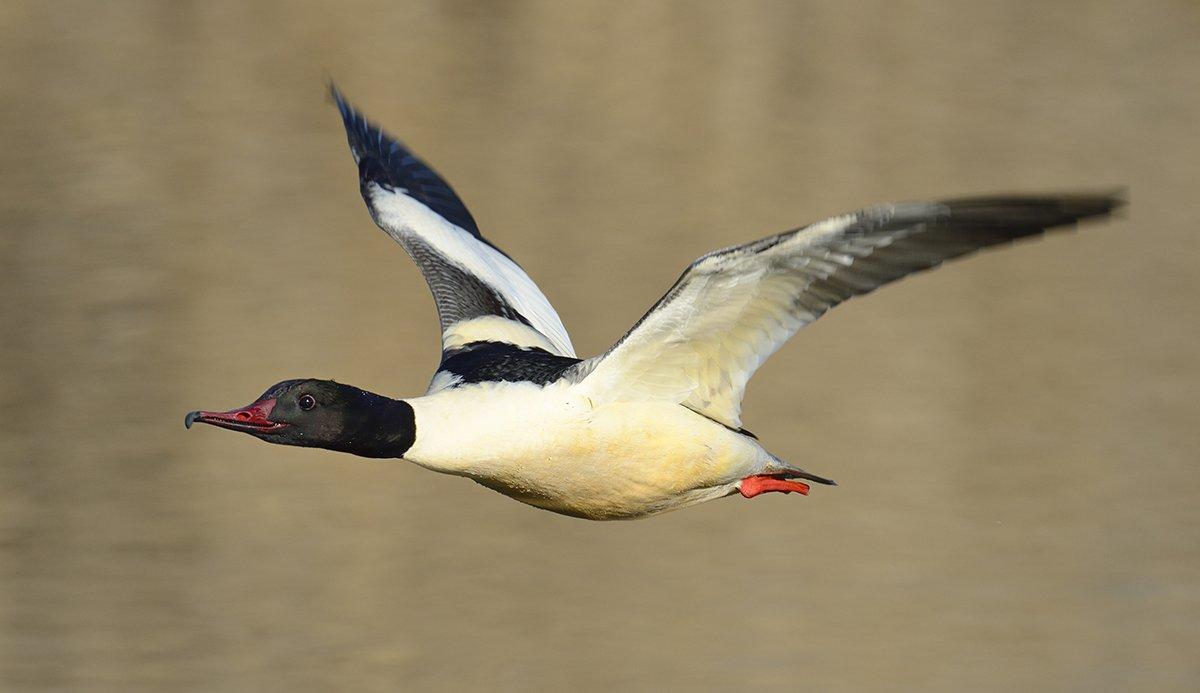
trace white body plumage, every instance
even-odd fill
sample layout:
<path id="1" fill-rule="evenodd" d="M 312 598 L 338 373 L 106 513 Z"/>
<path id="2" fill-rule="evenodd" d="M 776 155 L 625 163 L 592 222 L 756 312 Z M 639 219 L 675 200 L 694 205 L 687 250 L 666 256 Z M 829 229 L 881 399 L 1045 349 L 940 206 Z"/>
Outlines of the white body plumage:
<path id="1" fill-rule="evenodd" d="M 735 493 L 738 481 L 749 475 L 787 471 L 751 437 L 734 431 L 674 403 L 659 401 L 622 401 L 596 402 L 565 381 L 543 386 L 527 383 L 495 382 L 461 386 L 409 401 L 415 412 L 416 440 L 404 458 L 438 472 L 465 476 L 513 498 L 541 508 L 591 519 L 624 519 L 644 517 Z"/>

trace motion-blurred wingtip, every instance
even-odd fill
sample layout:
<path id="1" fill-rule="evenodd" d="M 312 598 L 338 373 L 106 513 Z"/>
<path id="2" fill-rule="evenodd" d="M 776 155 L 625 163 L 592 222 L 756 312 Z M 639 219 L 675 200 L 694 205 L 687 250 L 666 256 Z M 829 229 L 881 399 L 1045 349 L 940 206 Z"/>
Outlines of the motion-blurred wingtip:
<path id="1" fill-rule="evenodd" d="M 343 93 L 338 87 L 333 79 L 329 78 L 326 82 L 327 94 L 331 101 L 338 109 L 344 119 L 348 120 L 352 118 L 354 111 L 345 97 Z"/>

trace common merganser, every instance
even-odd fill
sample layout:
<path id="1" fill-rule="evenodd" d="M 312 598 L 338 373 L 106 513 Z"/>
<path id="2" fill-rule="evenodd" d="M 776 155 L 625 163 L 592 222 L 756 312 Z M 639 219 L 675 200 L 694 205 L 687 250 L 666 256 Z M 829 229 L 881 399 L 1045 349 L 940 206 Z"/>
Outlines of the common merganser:
<path id="1" fill-rule="evenodd" d="M 405 249 L 421 270 L 435 299 L 442 331 L 443 358 L 425 395 L 398 400 L 328 380 L 300 379 L 277 383 L 247 407 L 224 412 L 192 411 L 184 419 L 244 432 L 267 442 L 330 449 L 367 457 L 405 459 L 435 471 L 462 476 L 530 505 L 568 515 L 596 520 L 640 518 L 734 494 L 749 498 L 765 492 L 809 493 L 808 482 L 834 484 L 770 453 L 742 426 L 740 408 L 747 382 L 758 367 L 798 330 L 846 299 L 970 252 L 1108 215 L 1124 202 L 1118 193 L 979 197 L 875 206 L 741 245 L 711 252 L 693 262 L 671 288 L 619 341 L 604 353 L 585 360 L 577 358 L 565 328 L 548 300 L 518 264 L 482 236 L 470 212 L 446 181 L 408 149 L 366 119 L 331 85 L 359 174 L 361 193 L 375 223 Z"/>

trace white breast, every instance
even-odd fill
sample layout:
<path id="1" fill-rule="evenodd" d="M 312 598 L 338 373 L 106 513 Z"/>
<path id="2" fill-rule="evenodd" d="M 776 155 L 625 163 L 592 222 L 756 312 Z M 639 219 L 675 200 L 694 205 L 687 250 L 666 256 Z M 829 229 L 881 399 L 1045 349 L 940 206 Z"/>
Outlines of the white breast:
<path id="1" fill-rule="evenodd" d="M 489 382 L 450 388 L 424 397 L 407 400 L 414 408 L 417 430 L 415 442 L 404 458 L 440 472 L 469 475 L 486 472 L 507 460 L 538 454 L 564 444 L 572 431 L 584 424 L 588 413 L 587 401 L 573 395 L 568 384 L 557 384 L 543 387 L 532 383 Z"/>

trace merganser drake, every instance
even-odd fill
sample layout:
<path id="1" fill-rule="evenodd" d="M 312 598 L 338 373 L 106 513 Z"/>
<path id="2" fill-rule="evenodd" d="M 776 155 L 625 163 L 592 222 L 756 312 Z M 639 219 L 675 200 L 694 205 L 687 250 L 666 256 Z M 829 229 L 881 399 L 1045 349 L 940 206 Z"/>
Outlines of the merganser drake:
<path id="1" fill-rule="evenodd" d="M 800 329 L 846 299 L 977 250 L 1105 216 L 1124 203 L 1117 193 L 980 197 L 876 206 L 705 255 L 690 265 L 670 289 L 623 337 L 604 353 L 585 360 L 576 357 L 568 334 L 551 304 L 518 263 L 483 237 L 471 213 L 447 182 L 407 148 L 365 118 L 331 85 L 359 174 L 360 190 L 375 223 L 402 246 L 423 273 L 436 303 L 442 331 L 442 360 L 425 395 L 398 400 L 328 380 L 296 379 L 275 384 L 249 406 L 224 412 L 192 411 L 185 420 L 244 432 L 271 443 L 332 449 L 365 457 L 405 459 L 435 471 L 463 476 L 527 504 L 563 514 L 597 520 L 640 518 L 735 494 L 750 498 L 765 492 L 809 493 L 809 483 L 834 484 L 768 452 L 742 425 L 740 408 L 747 382 L 762 363 Z"/>

